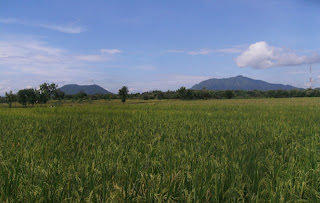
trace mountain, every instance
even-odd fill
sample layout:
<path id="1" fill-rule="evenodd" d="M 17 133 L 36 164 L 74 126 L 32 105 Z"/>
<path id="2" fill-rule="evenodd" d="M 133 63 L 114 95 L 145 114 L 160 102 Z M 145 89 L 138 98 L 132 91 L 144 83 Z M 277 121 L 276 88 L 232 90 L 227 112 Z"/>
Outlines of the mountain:
<path id="1" fill-rule="evenodd" d="M 100 94 L 112 94 L 112 93 L 97 85 L 81 85 L 73 84 L 70 84 L 66 85 L 62 86 L 64 87 L 58 88 L 67 95 L 73 95 L 78 93 L 81 91 L 82 91 L 89 95 Z"/>
<path id="2" fill-rule="evenodd" d="M 265 91 L 270 90 L 276 90 L 280 89 L 283 90 L 302 89 L 292 86 L 288 85 L 276 84 L 267 83 L 267 82 L 260 80 L 256 80 L 246 77 L 239 75 L 239 76 L 221 79 L 210 79 L 203 81 L 198 84 L 194 85 L 191 89 L 198 90 L 203 90 L 201 89 L 205 88 L 208 90 L 261 90 Z"/>

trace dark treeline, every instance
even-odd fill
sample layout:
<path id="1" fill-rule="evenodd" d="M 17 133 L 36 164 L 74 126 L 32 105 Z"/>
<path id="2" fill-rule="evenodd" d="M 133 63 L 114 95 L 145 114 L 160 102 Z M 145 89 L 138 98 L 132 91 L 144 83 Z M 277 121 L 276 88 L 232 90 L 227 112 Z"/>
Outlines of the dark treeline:
<path id="1" fill-rule="evenodd" d="M 280 98 L 303 97 L 320 97 L 320 90 L 316 89 L 296 90 L 275 90 L 265 91 L 255 90 L 251 91 L 235 90 L 215 91 L 205 90 L 207 89 L 199 90 L 192 90 L 183 87 L 175 91 L 168 91 L 164 92 L 160 91 L 154 91 L 141 93 L 131 94 L 128 95 L 128 98 L 137 99 L 146 99 L 144 100 L 153 99 L 181 99 L 185 100 L 204 99 L 224 99 L 239 98 L 237 99 L 244 98 Z"/>
<path id="2" fill-rule="evenodd" d="M 63 92 L 58 89 L 57 90 L 57 85 L 53 83 L 52 84 L 44 83 L 37 89 L 38 88 L 31 88 L 23 89 L 18 91 L 17 94 L 13 94 L 12 91 L 8 92 L 5 93 L 5 97 L 0 97 L 0 102 L 3 103 L 8 103 L 9 107 L 10 108 L 11 108 L 13 103 L 19 103 L 25 107 L 28 105 L 42 104 L 46 104 L 50 99 L 58 100 L 59 101 L 63 100 L 65 96 Z"/>
<path id="3" fill-rule="evenodd" d="M 141 93 L 133 93 L 127 94 L 127 99 L 141 99 L 145 100 L 160 99 L 158 100 L 167 99 L 181 99 L 185 100 L 206 99 L 216 99 L 249 98 L 280 98 L 303 97 L 320 97 L 320 89 L 290 90 L 279 90 L 261 91 L 257 90 L 249 91 L 236 90 L 214 91 L 204 89 L 202 90 L 195 90 L 187 89 L 182 87 L 175 91 L 153 91 Z M 14 103 L 18 102 L 24 106 L 38 104 L 44 104 L 51 100 L 56 100 L 61 101 L 65 100 L 80 101 L 89 101 L 101 99 L 107 100 L 118 99 L 124 99 L 118 94 L 105 94 L 87 95 L 84 91 L 74 95 L 66 95 L 57 88 L 57 85 L 44 83 L 40 87 L 39 89 L 27 89 L 19 90 L 16 95 L 11 92 L 7 93 L 5 97 L 0 97 L 0 103 L 8 103 L 9 107 Z"/>

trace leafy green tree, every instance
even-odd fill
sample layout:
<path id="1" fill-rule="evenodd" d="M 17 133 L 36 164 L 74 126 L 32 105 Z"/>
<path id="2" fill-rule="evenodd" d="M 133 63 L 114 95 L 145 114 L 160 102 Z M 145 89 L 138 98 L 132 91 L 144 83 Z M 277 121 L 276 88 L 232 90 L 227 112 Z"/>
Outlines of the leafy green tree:
<path id="1" fill-rule="evenodd" d="M 81 101 L 87 98 L 88 95 L 83 91 L 80 91 L 77 95 L 76 93 L 76 97 Z"/>
<path id="2" fill-rule="evenodd" d="M 177 92 L 180 99 L 185 99 L 186 95 L 187 92 L 185 87 L 182 87 L 178 89 Z"/>
<path id="3" fill-rule="evenodd" d="M 44 83 L 40 85 L 40 89 L 39 91 L 40 93 L 39 98 L 39 102 L 41 103 L 45 103 L 43 104 L 47 103 L 47 102 L 51 97 L 57 89 L 58 85 L 54 84 L 56 83 L 47 84 L 49 83 Z"/>
<path id="4" fill-rule="evenodd" d="M 28 103 L 29 104 L 34 105 L 37 101 L 37 90 L 30 88 L 32 89 L 27 89 L 19 90 L 17 94 L 17 99 L 20 104 L 21 104 L 25 107 L 26 107 Z"/>
<path id="5" fill-rule="evenodd" d="M 128 88 L 125 86 L 124 86 L 120 89 L 119 90 L 119 96 L 120 96 L 123 103 L 124 104 L 128 96 L 128 92 L 129 92 Z"/>
<path id="6" fill-rule="evenodd" d="M 185 99 L 193 99 L 193 91 L 189 89 L 187 89 L 185 95 Z"/>
<path id="7" fill-rule="evenodd" d="M 29 88 L 31 89 L 26 89 L 27 98 L 27 102 L 32 105 L 33 105 L 38 101 L 37 98 L 37 90 L 35 89 Z"/>
<path id="8" fill-rule="evenodd" d="M 16 102 L 16 95 L 13 94 L 11 90 L 8 94 L 7 92 L 5 93 L 6 99 L 7 104 L 8 103 L 10 109 L 12 107 L 12 103 L 15 102 Z"/>
<path id="9" fill-rule="evenodd" d="M 162 91 L 159 91 L 157 94 L 157 99 L 160 100 L 164 99 L 165 95 Z"/>
<path id="10" fill-rule="evenodd" d="M 234 92 L 231 90 L 226 90 L 225 93 L 226 98 L 230 99 L 234 97 Z"/>
<path id="11" fill-rule="evenodd" d="M 17 99 L 19 103 L 25 107 L 27 106 L 27 102 L 28 102 L 27 98 L 26 89 L 22 89 L 24 90 L 19 90 L 17 93 Z"/>
<path id="12" fill-rule="evenodd" d="M 53 93 L 53 99 L 61 101 L 63 98 L 64 100 L 65 94 L 65 93 L 59 89 L 56 89 Z"/>
<path id="13" fill-rule="evenodd" d="M 143 95 L 143 99 L 145 100 L 149 100 L 149 97 L 147 93 L 146 93 L 144 94 Z"/>
<path id="14" fill-rule="evenodd" d="M 201 95 L 203 99 L 209 99 L 210 97 L 210 92 L 204 87 L 201 91 Z"/>

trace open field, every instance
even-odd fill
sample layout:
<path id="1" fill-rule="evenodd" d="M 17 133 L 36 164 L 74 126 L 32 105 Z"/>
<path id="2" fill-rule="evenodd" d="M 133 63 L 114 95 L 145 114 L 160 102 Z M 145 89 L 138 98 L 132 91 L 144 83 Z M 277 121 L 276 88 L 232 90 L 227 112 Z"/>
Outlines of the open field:
<path id="1" fill-rule="evenodd" d="M 220 100 L 192 101 L 155 101 L 129 100 L 124 106 L 118 101 L 96 101 L 91 104 L 66 103 L 63 107 L 16 108 L 10 109 L 3 105 L 0 108 L 0 202 L 20 202 L 123 202 L 127 201 L 142 202 L 161 201 L 176 202 L 226 202 L 303 201 L 314 202 L 320 199 L 320 166 L 319 162 L 320 144 L 320 98 L 294 98 L 284 99 Z"/>

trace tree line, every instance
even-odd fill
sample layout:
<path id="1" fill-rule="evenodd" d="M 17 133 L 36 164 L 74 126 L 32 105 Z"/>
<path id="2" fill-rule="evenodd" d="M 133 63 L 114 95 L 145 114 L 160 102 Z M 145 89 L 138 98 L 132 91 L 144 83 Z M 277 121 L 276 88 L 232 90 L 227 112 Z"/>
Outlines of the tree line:
<path id="1" fill-rule="evenodd" d="M 301 90 L 303 89 L 285 90 L 271 90 L 267 91 L 255 90 L 250 91 L 240 90 L 234 90 L 214 91 L 205 89 L 199 90 L 195 90 L 189 89 L 182 87 L 177 90 L 173 91 L 165 91 L 167 92 L 159 91 L 153 91 L 141 93 L 129 94 L 127 98 L 134 99 L 142 99 L 146 100 L 151 99 L 176 99 L 189 100 L 212 99 L 230 99 L 235 98 L 239 99 L 244 98 L 242 99 L 257 98 L 280 98 L 303 97 L 320 97 L 320 89 L 309 89 Z"/>
<path id="2" fill-rule="evenodd" d="M 0 97 L 0 103 L 7 103 L 11 109 L 13 103 L 18 102 L 23 106 L 39 104 L 45 104 L 50 100 L 56 100 L 60 101 L 65 100 L 81 101 L 90 100 L 88 101 L 103 99 L 107 100 L 116 99 L 120 99 L 124 103 L 128 99 L 141 99 L 145 100 L 158 99 L 160 100 L 165 99 L 199 100 L 202 99 L 221 99 L 244 98 L 280 98 L 303 97 L 320 97 L 320 89 L 307 89 L 303 90 L 299 89 L 289 90 L 272 90 L 266 91 L 254 90 L 250 91 L 236 90 L 214 91 L 205 89 L 199 90 L 193 90 L 182 87 L 177 90 L 162 91 L 158 90 L 140 93 L 129 93 L 128 87 L 124 86 L 119 90 L 118 94 L 105 94 L 87 95 L 85 92 L 81 91 L 77 94 L 73 95 L 65 95 L 64 92 L 60 91 L 55 83 L 50 84 L 44 83 L 37 88 L 31 88 L 19 90 L 15 95 L 11 91 L 5 93 L 5 97 Z"/>
<path id="3" fill-rule="evenodd" d="M 12 104 L 17 102 L 21 104 L 21 105 L 25 107 L 28 105 L 41 104 L 45 104 L 51 99 L 57 100 L 61 100 L 65 98 L 64 92 L 63 92 L 56 88 L 59 86 L 54 83 L 50 84 L 46 83 L 44 83 L 40 85 L 38 89 L 36 88 L 28 88 L 20 90 L 15 94 L 12 93 L 12 91 L 8 92 L 5 93 L 5 97 L 3 99 L 1 96 L 0 101 L 2 103 L 6 103 L 10 106 L 8 107 L 11 108 Z"/>

